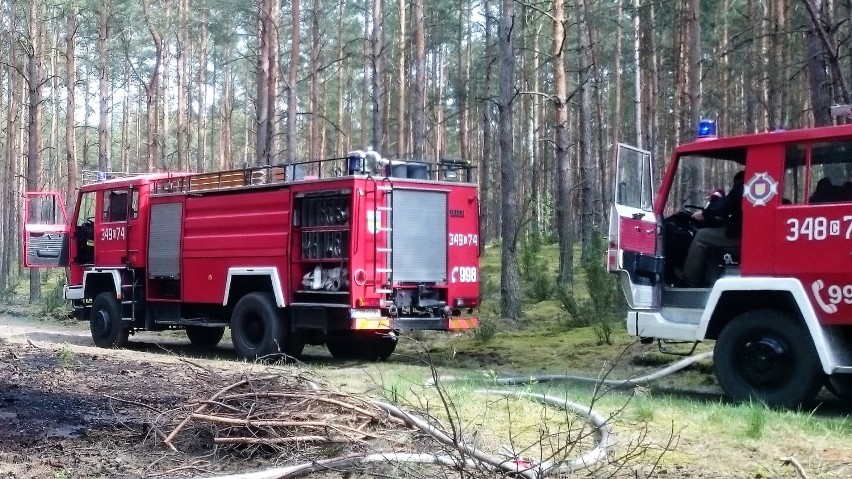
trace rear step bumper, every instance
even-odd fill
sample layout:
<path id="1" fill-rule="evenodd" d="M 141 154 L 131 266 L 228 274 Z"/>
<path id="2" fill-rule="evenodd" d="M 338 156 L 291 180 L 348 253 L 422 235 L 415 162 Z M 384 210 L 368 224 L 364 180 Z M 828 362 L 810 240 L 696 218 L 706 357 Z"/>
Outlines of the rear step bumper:
<path id="1" fill-rule="evenodd" d="M 478 319 L 474 317 L 429 318 L 415 317 L 405 317 L 389 318 L 384 317 L 380 318 L 355 318 L 354 329 L 362 330 L 367 329 L 372 330 L 389 329 L 412 330 L 433 330 L 448 331 L 474 329 L 478 327 Z"/>

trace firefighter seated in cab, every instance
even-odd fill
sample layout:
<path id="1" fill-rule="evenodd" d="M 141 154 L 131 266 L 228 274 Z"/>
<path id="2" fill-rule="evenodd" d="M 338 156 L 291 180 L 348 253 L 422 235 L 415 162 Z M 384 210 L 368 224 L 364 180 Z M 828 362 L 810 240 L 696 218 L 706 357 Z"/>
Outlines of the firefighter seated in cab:
<path id="1" fill-rule="evenodd" d="M 692 219 L 699 227 L 688 249 L 683 269 L 674 271 L 677 278 L 690 287 L 703 287 L 708 286 L 705 279 L 708 265 L 713 258 L 713 253 L 720 250 L 739 253 L 741 244 L 742 224 L 742 201 L 744 189 L 744 171 L 739 171 L 733 178 L 733 185 L 730 191 L 724 196 L 714 193 L 711 197 L 709 204 L 702 210 L 697 211 L 692 215 Z"/>

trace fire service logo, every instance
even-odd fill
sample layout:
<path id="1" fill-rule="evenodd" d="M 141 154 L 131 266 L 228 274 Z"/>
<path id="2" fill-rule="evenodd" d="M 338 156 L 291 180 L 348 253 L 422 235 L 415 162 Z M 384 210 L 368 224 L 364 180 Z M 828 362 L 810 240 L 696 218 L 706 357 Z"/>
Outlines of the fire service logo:
<path id="1" fill-rule="evenodd" d="M 764 206 L 772 198 L 777 194 L 777 189 L 778 183 L 766 172 L 761 173 L 757 173 L 744 185 L 744 197 L 755 206 Z"/>

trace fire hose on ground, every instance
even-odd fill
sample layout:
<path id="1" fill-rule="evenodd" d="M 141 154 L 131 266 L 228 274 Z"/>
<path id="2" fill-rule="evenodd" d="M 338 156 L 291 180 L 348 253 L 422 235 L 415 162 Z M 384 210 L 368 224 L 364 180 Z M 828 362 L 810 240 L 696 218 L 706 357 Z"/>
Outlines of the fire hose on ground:
<path id="1" fill-rule="evenodd" d="M 469 467 L 483 467 L 494 471 L 513 474 L 528 479 L 538 479 L 554 474 L 567 473 L 591 466 L 605 459 L 615 444 L 612 434 L 612 427 L 607 418 L 587 406 L 556 397 L 543 394 L 506 390 L 479 389 L 477 393 L 529 399 L 536 402 L 572 412 L 588 421 L 594 427 L 595 447 L 579 457 L 568 461 L 532 463 L 514 457 L 507 459 L 484 452 L 467 444 L 462 440 L 453 438 L 421 417 L 403 410 L 395 405 L 380 401 L 371 401 L 378 407 L 412 427 L 430 436 L 447 448 L 455 449 L 456 454 L 378 452 L 367 454 L 349 454 L 340 457 L 253 472 L 216 476 L 210 479 L 289 479 L 301 477 L 320 471 L 353 469 L 370 463 L 396 463 L 401 462 L 437 465 L 450 468 Z M 555 381 L 589 382 L 616 388 L 644 385 L 679 371 L 697 362 L 712 356 L 712 351 L 683 359 L 653 373 L 632 379 L 605 379 L 572 375 L 555 375 L 521 376 L 489 379 L 488 383 L 497 386 L 521 385 Z M 470 381 L 471 378 L 439 377 L 440 383 Z"/>

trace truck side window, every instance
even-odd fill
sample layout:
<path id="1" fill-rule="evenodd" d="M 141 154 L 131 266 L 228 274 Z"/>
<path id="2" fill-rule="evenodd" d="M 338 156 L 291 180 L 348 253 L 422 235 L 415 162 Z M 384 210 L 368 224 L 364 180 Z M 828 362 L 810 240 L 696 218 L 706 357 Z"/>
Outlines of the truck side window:
<path id="1" fill-rule="evenodd" d="M 807 197 L 805 169 L 806 165 L 806 154 L 807 146 L 802 144 L 788 145 L 785 152 L 785 165 L 783 187 L 782 204 L 804 204 Z"/>
<path id="2" fill-rule="evenodd" d="M 810 159 L 810 193 L 809 203 L 839 203 L 852 202 L 852 141 L 846 140 L 811 144 Z"/>
<path id="3" fill-rule="evenodd" d="M 104 200 L 102 217 L 105 222 L 122 222 L 127 220 L 128 214 L 128 190 L 115 190 L 115 191 L 104 192 Z"/>

